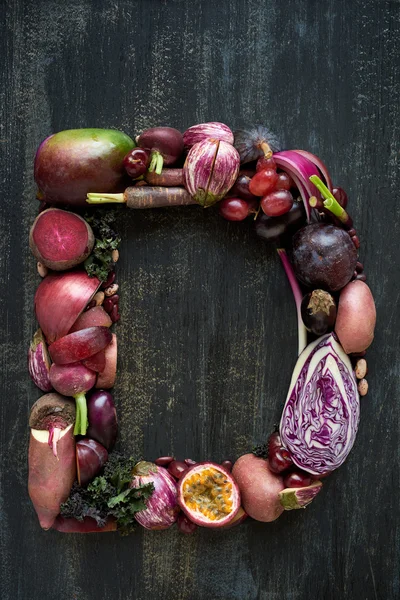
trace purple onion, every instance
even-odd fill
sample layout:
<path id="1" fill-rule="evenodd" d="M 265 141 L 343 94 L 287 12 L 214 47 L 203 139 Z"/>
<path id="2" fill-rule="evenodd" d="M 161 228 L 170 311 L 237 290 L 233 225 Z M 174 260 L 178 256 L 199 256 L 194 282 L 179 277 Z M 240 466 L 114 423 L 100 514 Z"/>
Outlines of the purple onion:
<path id="1" fill-rule="evenodd" d="M 49 376 L 51 363 L 45 340 L 41 329 L 38 329 L 35 333 L 28 352 L 28 367 L 31 378 L 37 387 L 43 391 L 50 392 L 53 388 Z"/>
<path id="2" fill-rule="evenodd" d="M 112 396 L 109 392 L 100 389 L 91 394 L 87 401 L 88 416 L 89 426 L 87 430 L 87 436 L 95 440 L 104 446 L 108 451 L 114 446 L 118 432 L 118 428 L 116 410 Z"/>
<path id="3" fill-rule="evenodd" d="M 356 381 L 350 360 L 332 334 L 327 334 L 311 344 L 302 352 L 295 366 L 286 402 L 283 411 L 280 424 L 280 433 L 282 444 L 289 451 L 294 464 L 301 469 L 314 475 L 322 474 L 336 469 L 345 461 L 354 443 L 358 427 L 360 407 Z"/>
<path id="4" fill-rule="evenodd" d="M 131 484 L 132 487 L 138 487 L 150 483 L 154 484 L 154 490 L 151 496 L 146 502 L 147 508 L 137 513 L 135 517 L 139 524 L 148 529 L 153 530 L 163 530 L 168 528 L 176 522 L 179 512 L 179 507 L 177 501 L 177 487 L 174 479 L 165 468 L 146 461 L 141 461 L 134 467 L 133 472 L 134 477 Z"/>

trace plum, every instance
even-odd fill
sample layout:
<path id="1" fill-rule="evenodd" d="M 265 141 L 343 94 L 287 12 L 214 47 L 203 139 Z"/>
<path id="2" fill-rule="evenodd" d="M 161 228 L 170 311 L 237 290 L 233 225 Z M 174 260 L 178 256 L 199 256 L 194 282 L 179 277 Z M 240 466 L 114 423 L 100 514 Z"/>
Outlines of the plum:
<path id="1" fill-rule="evenodd" d="M 39 147 L 36 154 L 34 168 L 34 176 L 43 200 L 49 204 L 56 205 L 85 206 L 87 192 L 114 192 L 124 174 L 123 160 L 126 154 L 135 147 L 135 142 L 123 132 L 112 130 L 96 128 L 87 128 L 61 131 L 46 138 Z"/>
<path id="2" fill-rule="evenodd" d="M 307 286 L 332 291 L 337 291 L 343 288 L 352 278 L 358 258 L 357 251 L 348 233 L 344 230 L 331 224 L 319 223 L 314 223 L 301 228 L 292 238 L 292 258 L 293 268 L 298 279 Z"/>
<path id="3" fill-rule="evenodd" d="M 87 435 L 101 444 L 109 451 L 114 446 L 117 435 L 118 429 L 116 410 L 112 395 L 108 392 L 104 390 L 93 391 L 87 401 L 88 416 L 89 426 L 87 431 Z"/>

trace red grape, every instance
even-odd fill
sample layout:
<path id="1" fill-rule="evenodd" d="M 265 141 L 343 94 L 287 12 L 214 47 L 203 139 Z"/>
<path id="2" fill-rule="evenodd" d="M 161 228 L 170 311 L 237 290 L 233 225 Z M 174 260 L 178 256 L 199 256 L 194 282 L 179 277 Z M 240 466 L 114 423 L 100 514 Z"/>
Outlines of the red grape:
<path id="1" fill-rule="evenodd" d="M 267 158 L 263 156 L 258 159 L 256 166 L 256 171 L 258 172 L 267 169 L 271 169 L 276 170 L 276 163 L 273 157 Z"/>
<path id="2" fill-rule="evenodd" d="M 220 215 L 227 220 L 232 221 L 241 221 L 248 217 L 251 211 L 251 205 L 245 200 L 238 198 L 225 198 L 220 202 L 219 209 Z"/>
<path id="3" fill-rule="evenodd" d="M 127 173 L 131 178 L 135 179 L 139 177 L 145 173 L 149 164 L 151 155 L 150 151 L 142 148 L 135 148 L 126 155 L 123 162 L 125 169 Z"/>
<path id="4" fill-rule="evenodd" d="M 281 189 L 283 190 L 275 190 L 268 194 L 263 197 L 261 201 L 261 207 L 264 213 L 271 217 L 276 217 L 284 214 L 290 211 L 293 205 L 293 198 L 290 191 Z"/>
<path id="5" fill-rule="evenodd" d="M 173 460 L 168 466 L 168 470 L 171 475 L 177 479 L 178 479 L 188 470 L 188 466 L 183 462 L 181 461 Z"/>
<path id="6" fill-rule="evenodd" d="M 346 193 L 343 189 L 339 187 L 335 187 L 332 191 L 333 195 L 339 204 L 344 208 L 346 208 L 348 201 L 348 197 Z"/>
<path id="7" fill-rule="evenodd" d="M 281 439 L 279 433 L 275 430 L 270 436 L 268 440 L 268 452 L 272 452 L 276 449 L 279 449 L 281 446 Z"/>
<path id="8" fill-rule="evenodd" d="M 286 488 L 291 488 L 306 487 L 311 485 L 312 481 L 310 474 L 300 471 L 293 471 L 288 474 L 284 477 L 283 482 Z"/>
<path id="9" fill-rule="evenodd" d="M 285 448 L 279 447 L 279 448 L 270 449 L 268 458 L 269 462 L 269 467 L 272 472 L 276 473 L 280 473 L 286 470 L 292 466 L 292 460 L 289 453 Z"/>
<path id="10" fill-rule="evenodd" d="M 276 191 L 277 190 L 289 190 L 295 186 L 294 182 L 288 174 L 284 172 L 280 172 L 279 174 L 278 172 L 278 180 L 275 186 Z"/>
<path id="11" fill-rule="evenodd" d="M 260 171 L 252 178 L 250 182 L 249 187 L 250 192 L 256 196 L 263 196 L 267 194 L 274 189 L 275 186 L 278 179 L 278 176 L 276 171 L 272 169 L 265 169 L 267 170 Z"/>
<path id="12" fill-rule="evenodd" d="M 237 196 L 243 199 L 249 201 L 257 198 L 249 191 L 249 185 L 251 180 L 250 176 L 240 173 L 234 185 L 229 192 L 232 196 L 237 197 Z"/>

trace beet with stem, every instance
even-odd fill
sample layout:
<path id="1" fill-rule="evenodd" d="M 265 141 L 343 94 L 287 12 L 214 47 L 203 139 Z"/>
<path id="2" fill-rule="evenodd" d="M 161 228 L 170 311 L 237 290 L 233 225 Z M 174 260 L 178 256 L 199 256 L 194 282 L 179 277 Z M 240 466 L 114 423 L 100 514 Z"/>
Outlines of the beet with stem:
<path id="1" fill-rule="evenodd" d="M 80 363 L 72 363 L 74 364 L 60 365 L 53 364 L 50 370 L 50 380 L 55 390 L 64 395 L 74 397 L 76 404 L 76 415 L 74 431 L 74 435 L 85 435 L 87 430 L 88 421 L 87 420 L 87 406 L 85 393 L 93 387 L 96 381 L 96 373 Z"/>

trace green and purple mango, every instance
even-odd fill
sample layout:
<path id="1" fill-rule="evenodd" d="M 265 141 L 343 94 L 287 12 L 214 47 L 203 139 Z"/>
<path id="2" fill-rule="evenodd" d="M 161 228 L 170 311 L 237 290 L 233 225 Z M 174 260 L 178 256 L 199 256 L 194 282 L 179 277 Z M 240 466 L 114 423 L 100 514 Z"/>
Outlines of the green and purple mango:
<path id="1" fill-rule="evenodd" d="M 34 166 L 34 176 L 40 192 L 40 198 L 49 204 L 56 205 L 85 206 L 87 192 L 102 192 L 107 193 L 116 191 L 125 173 L 123 163 L 124 156 L 135 147 L 135 143 L 127 134 L 115 130 L 95 128 L 86 128 L 61 131 L 46 138 L 39 147 L 36 154 Z"/>

